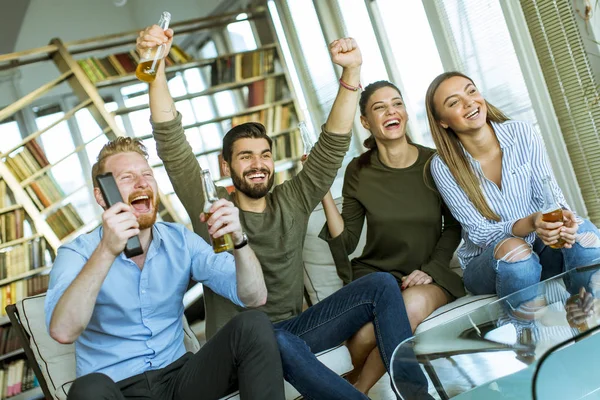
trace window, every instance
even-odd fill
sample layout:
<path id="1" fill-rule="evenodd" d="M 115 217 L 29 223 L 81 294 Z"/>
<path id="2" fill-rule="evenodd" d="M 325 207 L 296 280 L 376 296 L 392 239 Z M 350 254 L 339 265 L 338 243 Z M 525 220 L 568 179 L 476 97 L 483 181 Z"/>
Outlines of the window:
<path id="1" fill-rule="evenodd" d="M 451 1 L 437 1 L 443 19 L 449 34 L 453 39 L 456 51 L 460 59 L 460 70 L 472 78 L 486 99 L 506 113 L 511 118 L 530 122 L 537 125 L 537 121 L 525 83 L 501 6 L 498 0 L 455 0 Z"/>
<path id="2" fill-rule="evenodd" d="M 411 132 L 413 140 L 426 146 L 434 147 L 430 131 L 425 108 L 425 96 L 428 86 L 435 77 L 443 72 L 443 68 L 422 2 L 418 1 L 376 0 L 378 5 L 383 25 L 400 77 L 403 90 L 403 97 L 409 112 L 409 117 L 417 128 L 418 132 Z M 420 40 L 407 40 L 412 37 L 418 37 Z"/>
<path id="3" fill-rule="evenodd" d="M 338 0 L 340 10 L 347 33 L 351 37 L 355 38 L 361 50 L 363 61 L 361 72 L 361 81 L 363 85 L 376 81 L 389 79 L 378 44 L 375 34 L 371 25 L 368 12 L 364 0 Z"/>
<path id="4" fill-rule="evenodd" d="M 236 52 L 244 51 L 256 49 L 257 46 L 250 23 L 246 20 L 245 20 L 234 23 L 228 24 L 227 29 L 232 46 L 231 51 Z M 238 20 L 247 18 L 247 14 L 243 13 L 238 15 Z"/>
<path id="5" fill-rule="evenodd" d="M 14 121 L 4 121 L 0 126 L 0 136 L 3 140 L 0 140 L 0 152 L 5 152 L 13 148 L 17 145 L 23 140 L 17 122 L 13 120 Z"/>

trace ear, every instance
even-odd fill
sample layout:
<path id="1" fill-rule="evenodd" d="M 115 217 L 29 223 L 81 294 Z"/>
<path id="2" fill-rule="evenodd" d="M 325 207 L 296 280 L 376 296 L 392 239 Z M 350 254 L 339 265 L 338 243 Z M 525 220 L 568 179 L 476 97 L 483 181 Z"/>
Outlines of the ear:
<path id="1" fill-rule="evenodd" d="M 447 129 L 448 129 L 449 125 L 442 121 L 438 121 L 438 123 L 442 128 Z"/>
<path id="2" fill-rule="evenodd" d="M 222 160 L 221 163 L 221 168 L 223 175 L 223 176 L 230 177 L 231 175 L 229 164 L 224 160 Z"/>
<path id="3" fill-rule="evenodd" d="M 97 203 L 105 210 L 107 209 L 106 204 L 103 197 L 101 192 L 99 188 L 98 187 L 94 187 L 94 196 Z"/>
<path id="4" fill-rule="evenodd" d="M 360 118 L 361 123 L 363 127 L 367 130 L 370 130 L 370 126 L 368 122 L 367 118 L 361 115 Z"/>

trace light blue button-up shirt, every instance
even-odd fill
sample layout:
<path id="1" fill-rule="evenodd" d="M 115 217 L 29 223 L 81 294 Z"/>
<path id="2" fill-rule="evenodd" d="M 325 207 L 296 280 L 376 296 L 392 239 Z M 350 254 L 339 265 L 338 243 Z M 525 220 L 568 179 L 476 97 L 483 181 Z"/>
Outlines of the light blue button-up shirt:
<path id="1" fill-rule="evenodd" d="M 503 123 L 491 123 L 502 151 L 501 189 L 485 176 L 479 162 L 465 150 L 465 154 L 479 180 L 481 189 L 489 205 L 501 218 L 499 222 L 486 219 L 475 207 L 466 194 L 458 184 L 447 166 L 438 155 L 434 156 L 431 163 L 431 171 L 438 189 L 453 215 L 461 223 L 463 243 L 457 252 L 462 268 L 466 267 L 471 260 L 500 239 L 513 236 L 512 229 L 516 221 L 541 210 L 543 206 L 543 188 L 542 179 L 547 176 L 551 177 L 551 185 L 558 202 L 562 207 L 570 209 L 554 176 L 541 135 L 527 122 L 510 120 Z M 536 239 L 533 232 L 524 238 L 530 245 Z"/>
<path id="2" fill-rule="evenodd" d="M 206 285 L 219 294 L 239 305 L 244 306 L 237 295 L 235 260 L 232 255 L 226 252 L 215 254 L 211 246 L 198 236 L 180 224 L 157 222 L 152 229 L 153 238 L 142 270 L 122 253 L 115 260 L 101 287 L 90 322 L 84 331 L 75 342 L 76 354 L 76 373 L 77 377 L 94 372 L 103 373 L 117 381 L 151 370 L 164 367 L 175 361 L 185 353 L 182 322 L 184 308 L 182 300 L 191 278 Z M 50 274 L 50 282 L 45 304 L 46 324 L 49 325 L 53 311 L 59 299 L 80 272 L 99 243 L 102 236 L 102 228 L 100 227 L 90 233 L 80 236 L 70 243 L 60 247 Z"/>

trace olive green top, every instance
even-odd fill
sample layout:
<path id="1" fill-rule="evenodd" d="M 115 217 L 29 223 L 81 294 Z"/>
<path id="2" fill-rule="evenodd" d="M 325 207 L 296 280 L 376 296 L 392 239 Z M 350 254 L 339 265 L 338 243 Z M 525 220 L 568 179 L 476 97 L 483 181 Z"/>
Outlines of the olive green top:
<path id="1" fill-rule="evenodd" d="M 344 232 L 332 240 L 326 224 L 320 234 L 321 238 L 328 241 L 339 275 L 346 283 L 372 272 L 383 271 L 392 273 L 398 280 L 415 270 L 420 269 L 430 275 L 434 281 L 455 297 L 465 295 L 462 279 L 448 267 L 461 238 L 461 227 L 451 214 L 438 193 L 427 186 L 424 177 L 424 172 L 428 159 L 436 152 L 432 149 L 417 145 L 419 153 L 416 162 L 407 168 L 391 168 L 383 164 L 379 158 L 377 150 L 371 151 L 369 164 L 359 168 L 359 157 L 351 161 L 346 170 L 343 188 L 343 208 Z M 365 216 L 367 221 L 366 244 L 361 255 L 350 262 L 347 256 L 355 250 L 362 232 Z M 435 184 L 427 167 L 427 181 L 431 186 Z"/>
<path id="2" fill-rule="evenodd" d="M 268 292 L 267 303 L 258 309 L 267 313 L 273 322 L 285 320 L 297 315 L 302 311 L 304 287 L 302 250 L 310 214 L 330 188 L 341 165 L 350 143 L 350 134 L 339 135 L 323 131 L 302 169 L 294 178 L 274 187 L 266 197 L 266 209 L 260 213 L 240 210 L 240 220 L 250 245 L 261 264 Z M 153 133 L 156 141 L 158 154 L 164 164 L 175 191 L 190 217 L 194 231 L 208 241 L 209 237 L 206 225 L 198 220 L 204 204 L 200 174 L 201 169 L 191 147 L 186 139 L 179 114 L 173 121 L 153 124 Z M 207 336 L 210 337 L 242 309 L 205 287 L 206 325 Z M 230 196 L 224 188 L 218 187 L 219 196 L 235 202 L 235 196 Z"/>

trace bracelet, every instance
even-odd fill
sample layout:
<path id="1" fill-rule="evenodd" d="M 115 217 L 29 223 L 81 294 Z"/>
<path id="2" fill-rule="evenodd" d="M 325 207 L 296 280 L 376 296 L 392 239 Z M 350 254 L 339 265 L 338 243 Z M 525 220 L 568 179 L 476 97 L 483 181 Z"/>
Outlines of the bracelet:
<path id="1" fill-rule="evenodd" d="M 345 88 L 352 91 L 356 91 L 359 89 L 363 89 L 361 84 L 359 82 L 358 86 L 352 86 L 348 84 L 345 82 L 340 78 L 339 81 L 340 85 Z"/>

